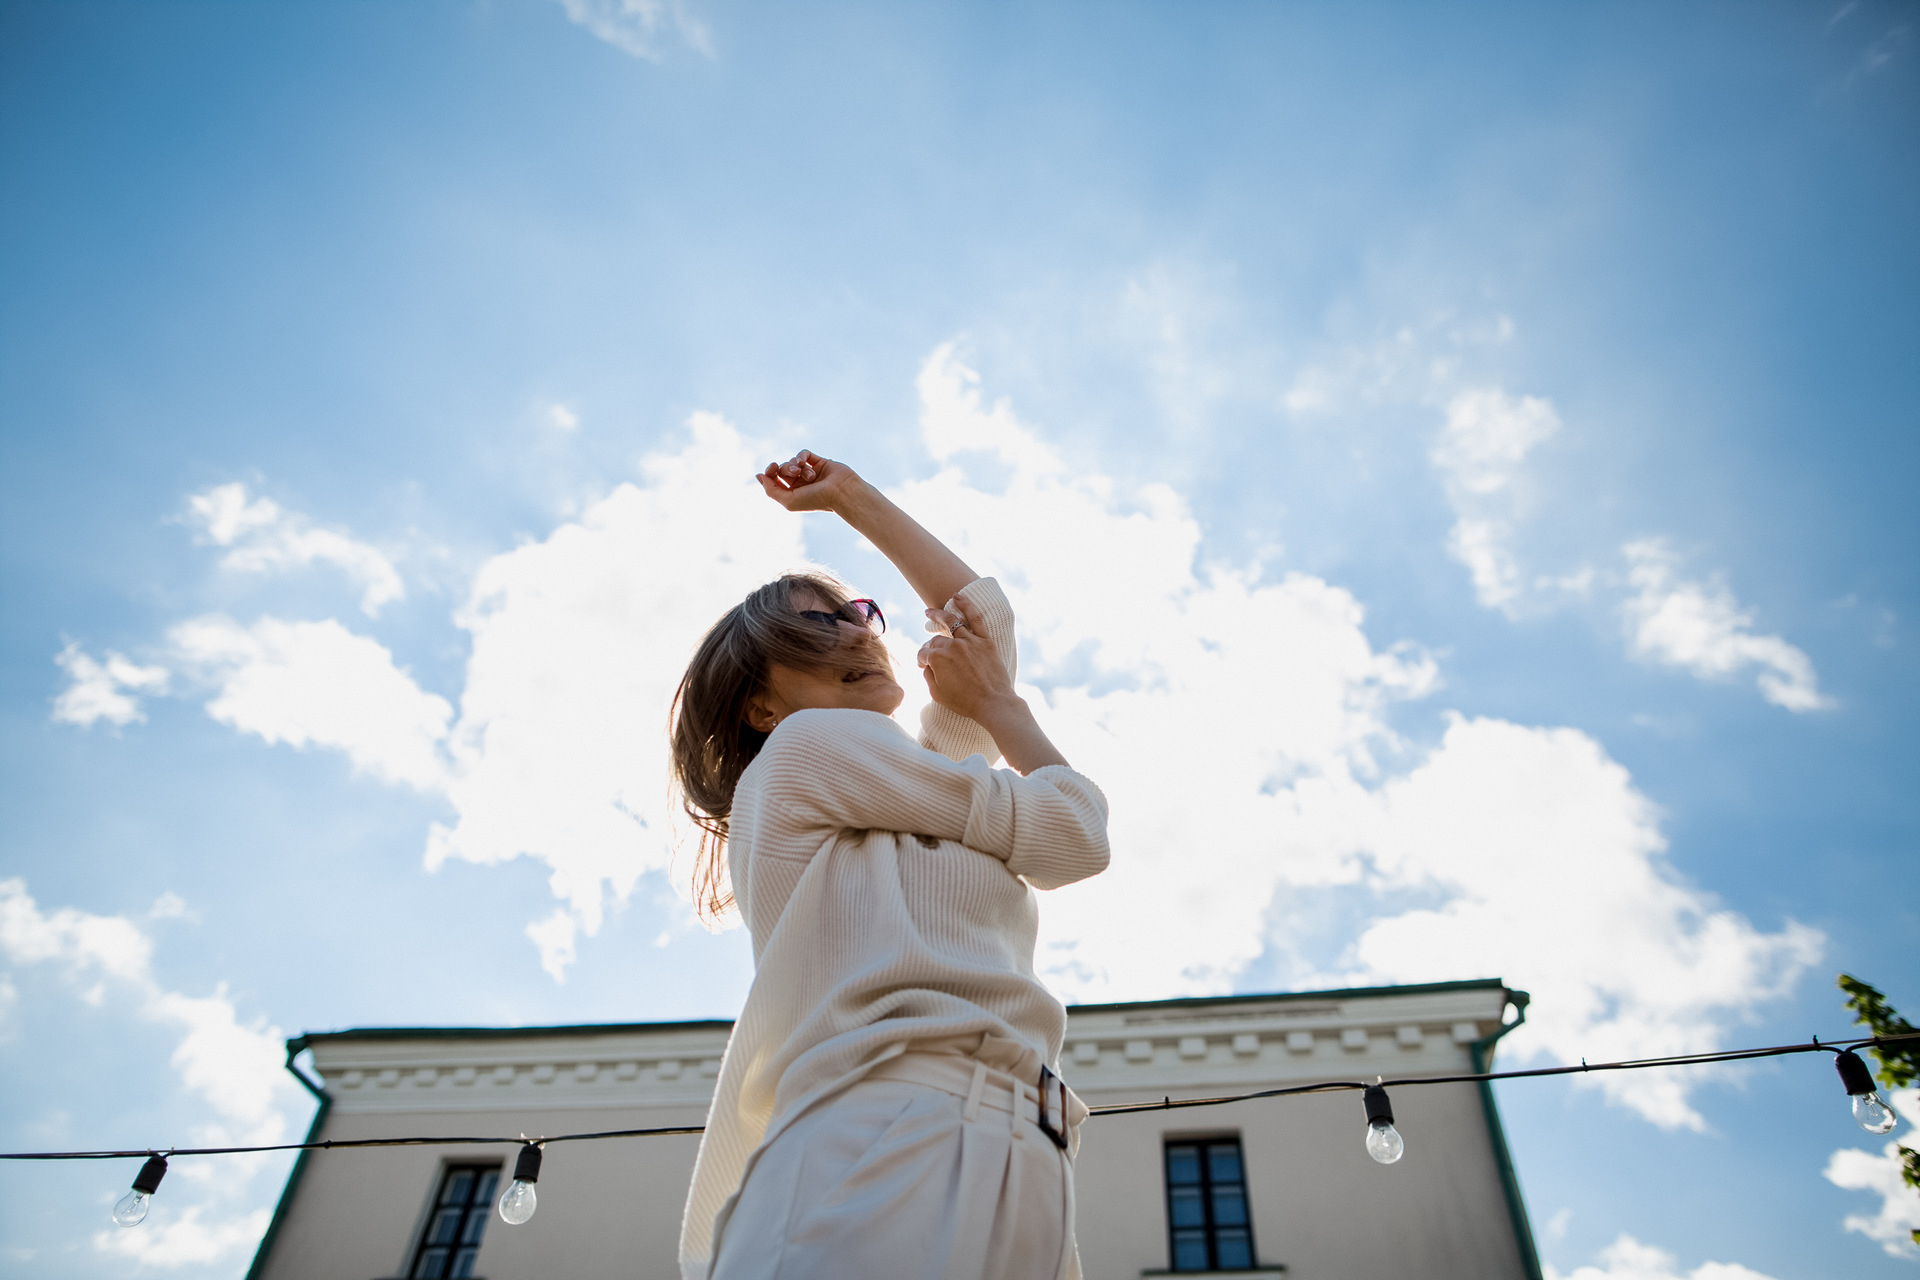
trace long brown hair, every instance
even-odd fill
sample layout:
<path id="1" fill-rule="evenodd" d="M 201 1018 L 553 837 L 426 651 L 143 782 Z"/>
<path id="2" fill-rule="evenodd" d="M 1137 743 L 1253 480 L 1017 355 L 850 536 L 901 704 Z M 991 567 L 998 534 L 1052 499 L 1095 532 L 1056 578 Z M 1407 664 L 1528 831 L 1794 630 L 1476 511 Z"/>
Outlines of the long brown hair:
<path id="1" fill-rule="evenodd" d="M 847 611 L 850 595 L 844 585 L 822 573 L 793 573 L 759 587 L 717 621 L 701 640 L 675 693 L 670 714 L 671 776 L 684 810 L 701 832 L 692 885 L 697 910 L 708 919 L 716 918 L 735 904 L 725 853 L 729 821 L 738 780 L 769 737 L 747 722 L 749 701 L 765 690 L 769 664 L 815 670 L 833 665 L 836 654 L 846 657 L 848 644 L 841 635 L 799 615 L 794 598 L 799 592 L 819 597 L 830 611 Z M 852 641 L 884 651 L 877 638 Z"/>

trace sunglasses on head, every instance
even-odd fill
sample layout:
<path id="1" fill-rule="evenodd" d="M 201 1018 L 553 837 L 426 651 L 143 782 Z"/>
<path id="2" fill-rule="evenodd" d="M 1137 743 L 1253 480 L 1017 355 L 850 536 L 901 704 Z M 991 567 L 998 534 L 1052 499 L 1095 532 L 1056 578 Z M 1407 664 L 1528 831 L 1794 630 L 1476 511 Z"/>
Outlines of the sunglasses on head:
<path id="1" fill-rule="evenodd" d="M 800 616 L 831 626 L 843 621 L 867 628 L 877 635 L 883 635 L 886 630 L 886 623 L 881 610 L 875 601 L 863 598 L 849 601 L 842 611 L 800 610 Z"/>

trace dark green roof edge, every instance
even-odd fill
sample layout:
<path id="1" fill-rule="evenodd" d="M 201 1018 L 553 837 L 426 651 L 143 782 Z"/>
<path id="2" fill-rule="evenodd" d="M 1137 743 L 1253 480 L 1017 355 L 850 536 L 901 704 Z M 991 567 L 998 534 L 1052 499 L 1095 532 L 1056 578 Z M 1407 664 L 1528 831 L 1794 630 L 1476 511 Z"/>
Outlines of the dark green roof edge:
<path id="1" fill-rule="evenodd" d="M 510 1039 L 526 1037 L 603 1035 L 637 1031 L 707 1030 L 732 1028 L 732 1020 L 710 1019 L 672 1022 L 597 1023 L 518 1027 L 370 1027 L 306 1033 L 286 1041 L 291 1054 L 322 1042 L 424 1039 Z M 1478 989 L 1499 990 L 1506 988 L 1501 979 L 1475 979 L 1445 982 L 1345 988 L 1319 991 L 1267 993 L 1176 998 L 1154 1001 L 1069 1005 L 1069 1013 L 1109 1012 L 1205 1005 L 1232 1005 L 1390 995 L 1409 995 Z"/>
<path id="2" fill-rule="evenodd" d="M 1477 1086 L 1517 1249 L 1526 1280 L 1545 1280 L 1526 1206 L 1499 1112 L 1491 1081 L 1481 1080 Z M 1507 1000 L 1516 1010 L 1516 1020 L 1507 1022 L 1490 1035 L 1469 1045 L 1471 1068 L 1477 1075 L 1490 1072 L 1496 1046 L 1503 1037 L 1525 1023 L 1532 996 L 1527 992 L 1509 990 Z"/>
<path id="3" fill-rule="evenodd" d="M 734 1023 L 729 1018 L 671 1022 L 597 1023 L 518 1027 L 376 1027 L 343 1029 L 338 1031 L 305 1033 L 286 1042 L 291 1050 L 296 1045 L 305 1048 L 320 1042 L 416 1039 L 507 1039 L 538 1036 L 597 1035 L 633 1031 L 729 1029 Z"/>
<path id="4" fill-rule="evenodd" d="M 280 1231 L 314 1152 L 309 1149 L 301 1149 L 297 1156 L 244 1280 L 262 1280 Z M 328 1117 L 333 1099 L 321 1085 L 315 1083 L 294 1062 L 301 1048 L 295 1048 L 296 1041 L 290 1041 L 285 1067 L 317 1099 L 317 1107 L 303 1142 L 312 1143 L 318 1140 Z"/>

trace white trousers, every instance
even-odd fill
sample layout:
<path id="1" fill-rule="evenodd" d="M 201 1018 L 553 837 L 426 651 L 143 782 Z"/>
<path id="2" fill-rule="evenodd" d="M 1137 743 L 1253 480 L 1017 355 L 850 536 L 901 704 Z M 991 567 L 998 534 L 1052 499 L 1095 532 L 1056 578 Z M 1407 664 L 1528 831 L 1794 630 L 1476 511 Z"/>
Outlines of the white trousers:
<path id="1" fill-rule="evenodd" d="M 1068 1155 L 1039 1129 L 1031 1089 L 1022 1097 L 997 1073 L 956 1070 L 952 1056 L 906 1055 L 806 1111 L 756 1153 L 721 1228 L 711 1280 L 1080 1280 L 1074 1240 L 1072 1170 Z M 1063 1128 L 1057 1107 L 1049 1120 Z"/>

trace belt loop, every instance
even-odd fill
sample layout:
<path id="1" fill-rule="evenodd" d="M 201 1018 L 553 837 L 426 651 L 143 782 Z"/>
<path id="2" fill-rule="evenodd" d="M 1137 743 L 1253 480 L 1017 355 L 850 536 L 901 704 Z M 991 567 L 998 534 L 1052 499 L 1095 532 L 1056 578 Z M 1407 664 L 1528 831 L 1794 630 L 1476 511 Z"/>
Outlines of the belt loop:
<path id="1" fill-rule="evenodd" d="M 1027 1088 L 1026 1084 L 1016 1078 L 1009 1077 L 1011 1100 L 1011 1137 L 1016 1140 L 1025 1140 L 1025 1127 L 1022 1121 Z"/>
<path id="2" fill-rule="evenodd" d="M 963 1116 L 966 1122 L 976 1121 L 981 1103 L 987 1078 L 987 1070 L 986 1065 L 976 1059 Z"/>

